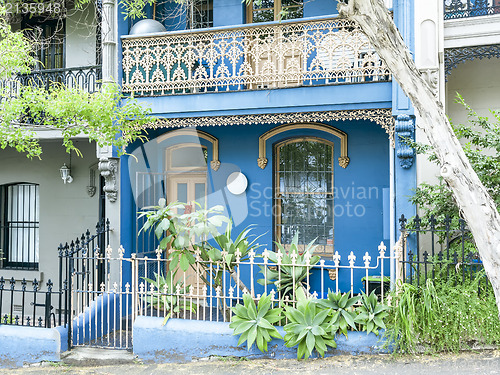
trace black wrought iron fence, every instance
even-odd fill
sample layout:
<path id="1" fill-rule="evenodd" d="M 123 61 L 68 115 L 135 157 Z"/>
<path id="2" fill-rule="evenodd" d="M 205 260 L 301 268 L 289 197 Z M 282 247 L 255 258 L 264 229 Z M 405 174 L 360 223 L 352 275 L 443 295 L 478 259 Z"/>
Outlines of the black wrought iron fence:
<path id="1" fill-rule="evenodd" d="M 57 69 L 39 70 L 33 71 L 29 74 L 17 75 L 16 80 L 20 84 L 26 86 L 32 86 L 43 87 L 49 90 L 52 85 L 62 84 L 70 88 L 74 88 L 78 87 L 86 92 L 91 93 L 96 92 L 101 86 L 102 73 L 101 66 L 87 66 L 85 67 L 80 67 Z"/>
<path id="2" fill-rule="evenodd" d="M 99 259 L 99 255 L 104 251 L 109 242 L 110 224 L 109 220 L 103 220 L 97 223 L 95 233 L 91 234 L 90 230 L 88 230 L 78 238 L 64 245 L 60 243 L 59 250 L 59 280 L 61 284 L 65 280 L 70 280 L 72 274 L 75 288 L 79 288 L 89 283 L 93 283 L 97 287 L 102 283 L 105 278 L 103 263 Z"/>
<path id="3" fill-rule="evenodd" d="M 455 19 L 491 15 L 496 14 L 500 14 L 500 0 L 444 0 L 444 19 Z"/>
<path id="4" fill-rule="evenodd" d="M 483 265 L 475 246 L 474 241 L 464 219 L 453 220 L 448 217 L 438 221 L 433 215 L 426 219 L 422 219 L 418 215 L 409 220 L 403 215 L 399 218 L 403 253 L 400 261 L 402 265 L 402 278 L 407 282 L 418 285 L 424 285 L 428 279 L 439 280 L 451 282 L 455 285 L 473 280 L 484 270 Z"/>
<path id="5" fill-rule="evenodd" d="M 35 279 L 32 281 L 0 278 L 0 324 L 18 325 L 51 328 L 52 327 L 70 324 L 72 317 L 71 296 L 72 284 L 79 288 L 93 282 L 97 291 L 105 277 L 104 260 L 95 255 L 109 243 L 110 220 L 102 220 L 96 226 L 95 233 L 91 234 L 90 229 L 73 241 L 59 246 L 59 266 L 58 285 L 54 285 L 53 281 L 49 280 L 44 284 Z M 84 301 L 88 306 L 89 301 Z"/>
<path id="6" fill-rule="evenodd" d="M 102 82 L 102 69 L 99 64 L 94 66 L 90 66 L 56 69 L 38 70 L 34 70 L 27 74 L 17 74 L 11 78 L 0 81 L 0 91 L 2 96 L 7 97 L 15 97 L 20 94 L 22 87 L 27 86 L 44 88 L 48 90 L 58 85 L 63 85 L 69 88 L 78 88 L 89 93 L 94 93 L 100 89 Z"/>
<path id="7" fill-rule="evenodd" d="M 53 282 L 50 280 L 45 284 L 46 288 L 35 279 L 31 282 L 27 282 L 24 278 L 20 283 L 13 278 L 5 281 L 4 277 L 0 277 L 0 324 L 7 324 L 50 328 L 67 322 L 67 317 L 64 313 L 64 309 L 61 303 L 63 299 L 62 296 L 67 293 L 66 284 L 58 290 L 53 290 Z"/>

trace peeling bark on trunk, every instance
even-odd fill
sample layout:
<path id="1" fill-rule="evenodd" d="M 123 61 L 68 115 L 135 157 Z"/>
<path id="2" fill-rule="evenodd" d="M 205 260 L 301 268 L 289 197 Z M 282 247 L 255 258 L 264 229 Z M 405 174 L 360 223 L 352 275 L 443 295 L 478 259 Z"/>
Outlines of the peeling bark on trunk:
<path id="1" fill-rule="evenodd" d="M 500 217 L 495 204 L 473 169 L 452 129 L 441 105 L 421 76 L 403 40 L 382 0 L 339 0 L 338 7 L 340 16 L 356 21 L 364 32 L 379 55 L 385 62 L 403 90 L 412 102 L 420 117 L 420 124 L 437 156 L 441 166 L 441 175 L 450 187 L 460 210 L 473 235 L 487 275 L 493 287 L 498 308 L 500 312 Z"/>

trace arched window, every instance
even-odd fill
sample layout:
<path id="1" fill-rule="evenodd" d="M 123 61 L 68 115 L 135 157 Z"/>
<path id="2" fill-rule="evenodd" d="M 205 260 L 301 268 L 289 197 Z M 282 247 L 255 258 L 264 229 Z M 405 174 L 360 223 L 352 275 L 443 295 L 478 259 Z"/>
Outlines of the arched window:
<path id="1" fill-rule="evenodd" d="M 18 183 L 0 186 L 0 249 L 2 249 L 2 261 L 3 267 L 27 269 L 38 269 L 39 255 L 39 187 L 37 184 L 25 183 Z"/>
<path id="2" fill-rule="evenodd" d="M 304 245 L 314 240 L 319 246 L 316 253 L 322 253 L 329 254 L 333 253 L 334 217 L 334 160 L 333 143 L 324 139 L 313 137 L 291 138 L 275 145 L 275 179 L 274 199 L 275 215 L 275 239 L 285 245 L 290 244 L 295 234 L 299 232 L 299 243 Z"/>

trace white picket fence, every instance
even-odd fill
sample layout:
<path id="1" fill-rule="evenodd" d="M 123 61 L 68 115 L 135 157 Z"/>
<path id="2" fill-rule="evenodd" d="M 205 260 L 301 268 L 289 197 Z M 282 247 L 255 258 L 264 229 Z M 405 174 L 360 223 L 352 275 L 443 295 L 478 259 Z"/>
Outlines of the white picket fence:
<path id="1" fill-rule="evenodd" d="M 383 242 L 372 252 L 356 253 L 352 251 L 342 256 L 337 252 L 330 258 L 322 258 L 313 265 L 311 255 L 273 253 L 265 249 L 260 255 L 252 251 L 244 258 L 237 251 L 230 265 L 223 261 L 203 261 L 199 254 L 195 254 L 196 262 L 185 271 L 178 267 L 172 272 L 169 268 L 170 262 L 162 251 L 156 250 L 156 258 L 141 257 L 137 253 L 126 257 L 124 248 L 119 248 L 117 254 L 110 247 L 103 252 L 95 250 L 92 264 L 100 264 L 105 270 L 105 281 L 95 286 L 95 281 L 72 283 L 71 305 L 74 315 L 72 331 L 74 345 L 102 346 L 129 349 L 132 344 L 132 326 L 136 316 L 167 317 L 213 321 L 229 321 L 231 314 L 231 307 L 242 302 L 244 293 L 250 293 L 257 302 L 263 294 L 271 295 L 275 305 L 295 304 L 295 288 L 300 287 L 314 298 L 326 298 L 328 291 L 356 294 L 362 291 L 370 292 L 377 287 L 376 293 L 383 299 L 389 287 L 391 261 L 396 265 L 394 278 L 398 272 L 396 257 L 401 257 L 402 249 L 396 245 L 393 258 Z M 299 282 L 291 274 L 304 276 Z M 228 254 L 222 251 L 222 260 Z M 88 257 L 80 259 L 88 262 Z"/>

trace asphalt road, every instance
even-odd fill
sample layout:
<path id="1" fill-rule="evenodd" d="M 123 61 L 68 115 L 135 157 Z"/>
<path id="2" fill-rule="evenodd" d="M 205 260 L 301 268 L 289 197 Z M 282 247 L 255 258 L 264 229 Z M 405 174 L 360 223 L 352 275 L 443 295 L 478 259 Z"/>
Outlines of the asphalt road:
<path id="1" fill-rule="evenodd" d="M 291 360 L 243 360 L 223 358 L 211 358 L 184 364 L 143 364 L 136 360 L 131 363 L 110 365 L 96 365 L 90 361 L 82 361 L 76 364 L 54 363 L 43 363 L 13 370 L 0 369 L 0 374 L 80 374 L 121 375 L 138 374 L 142 375 L 159 374 L 198 374 L 202 375 L 219 374 L 247 374 L 251 375 L 272 374 L 299 374 L 303 375 L 336 374 L 364 375 L 369 374 L 423 374 L 427 375 L 436 374 L 452 375 L 469 374 L 500 374 L 500 350 L 493 351 L 467 352 L 454 355 L 450 354 L 435 356 L 415 356 L 395 357 L 388 355 L 337 356 L 325 359 L 319 359 L 303 361 Z"/>

